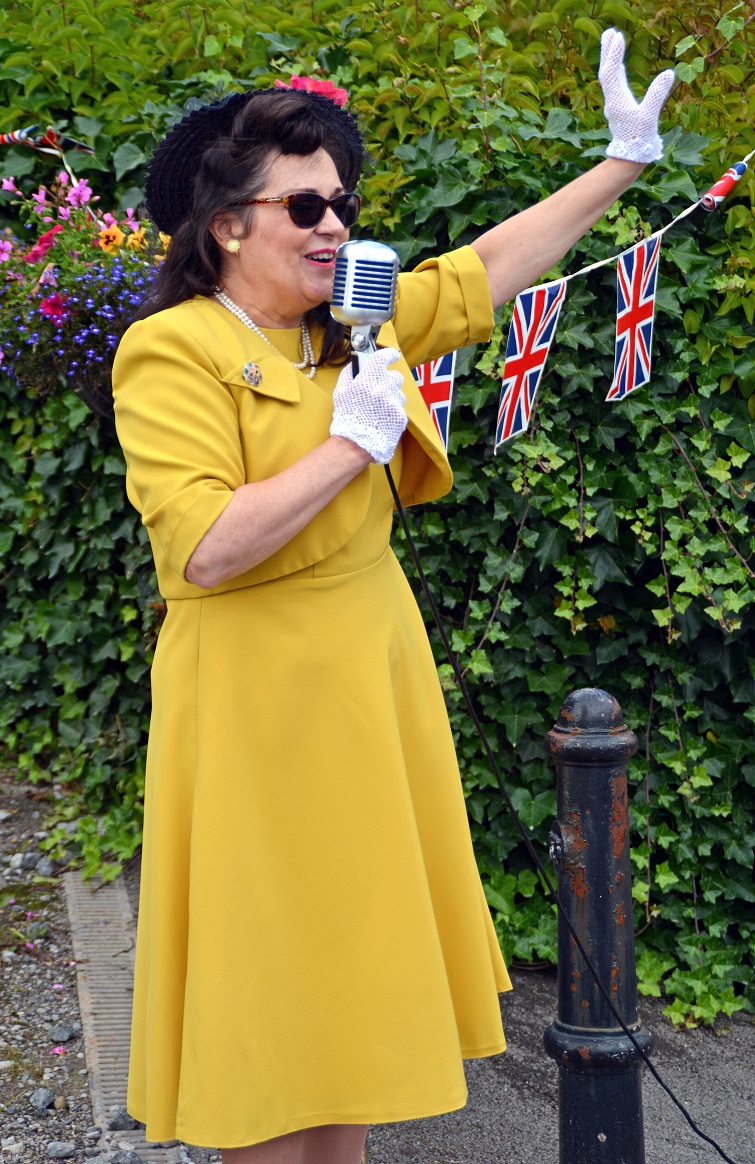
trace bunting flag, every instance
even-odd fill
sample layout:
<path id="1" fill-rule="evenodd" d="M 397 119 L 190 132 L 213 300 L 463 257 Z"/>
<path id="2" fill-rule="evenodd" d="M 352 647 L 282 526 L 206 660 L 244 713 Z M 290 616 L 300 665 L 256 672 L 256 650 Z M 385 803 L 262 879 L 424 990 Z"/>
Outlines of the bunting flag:
<path id="1" fill-rule="evenodd" d="M 652 341 L 658 268 L 661 240 L 656 234 L 620 255 L 617 264 L 617 312 L 614 377 L 606 401 L 619 401 L 650 379 Z"/>
<path id="2" fill-rule="evenodd" d="M 411 370 L 446 450 L 448 445 L 456 354 L 452 352 L 437 359 L 428 361 Z"/>
<path id="3" fill-rule="evenodd" d="M 518 295 L 515 302 L 512 321 L 508 336 L 496 433 L 495 447 L 525 431 L 528 425 L 545 363 L 566 293 L 566 279 L 527 290 Z"/>
<path id="4" fill-rule="evenodd" d="M 700 205 L 709 212 L 716 209 L 730 193 L 747 169 L 747 162 L 743 161 L 734 164 L 700 199 Z"/>
<path id="5" fill-rule="evenodd" d="M 59 156 L 67 149 L 73 149 L 90 154 L 94 153 L 93 148 L 74 139 L 61 135 L 52 127 L 48 127 L 43 133 L 38 133 L 38 126 L 34 125 L 24 129 L 0 134 L 0 145 L 23 145 L 43 153 Z"/>

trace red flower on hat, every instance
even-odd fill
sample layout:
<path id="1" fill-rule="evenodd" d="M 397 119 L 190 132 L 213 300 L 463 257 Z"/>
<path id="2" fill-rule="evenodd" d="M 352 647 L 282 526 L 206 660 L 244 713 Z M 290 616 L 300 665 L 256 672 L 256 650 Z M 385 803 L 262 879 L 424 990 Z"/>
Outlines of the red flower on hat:
<path id="1" fill-rule="evenodd" d="M 348 92 L 344 89 L 336 87 L 332 81 L 309 77 L 301 77 L 297 75 L 292 75 L 290 85 L 277 79 L 274 87 L 289 89 L 310 91 L 325 97 L 342 107 L 346 105 L 348 100 Z"/>

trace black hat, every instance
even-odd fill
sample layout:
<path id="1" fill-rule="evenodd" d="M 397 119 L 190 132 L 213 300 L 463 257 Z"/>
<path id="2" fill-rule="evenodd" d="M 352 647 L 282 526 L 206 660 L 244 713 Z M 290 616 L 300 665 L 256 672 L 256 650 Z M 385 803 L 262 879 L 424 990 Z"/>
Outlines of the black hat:
<path id="1" fill-rule="evenodd" d="M 346 189 L 353 190 L 358 182 L 365 154 L 363 140 L 355 119 L 345 110 L 328 97 L 307 90 L 282 88 L 262 89 L 230 94 L 218 101 L 193 109 L 171 129 L 155 151 L 149 164 L 146 182 L 146 200 L 149 217 L 161 231 L 172 235 L 188 215 L 191 209 L 194 179 L 199 171 L 205 150 L 219 139 L 230 134 L 235 118 L 247 103 L 259 95 L 295 91 L 311 103 L 318 119 L 341 139 L 343 157 L 339 166 L 339 175 Z"/>

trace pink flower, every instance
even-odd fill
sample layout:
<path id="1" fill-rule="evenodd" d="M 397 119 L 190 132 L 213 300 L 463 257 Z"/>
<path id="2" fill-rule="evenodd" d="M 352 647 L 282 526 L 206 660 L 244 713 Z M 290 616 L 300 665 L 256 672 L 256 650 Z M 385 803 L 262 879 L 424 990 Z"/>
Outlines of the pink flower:
<path id="1" fill-rule="evenodd" d="M 41 212 L 46 203 L 47 191 L 44 186 L 40 186 L 37 193 L 31 195 L 32 200 L 37 203 L 36 209 L 38 213 Z"/>
<path id="2" fill-rule="evenodd" d="M 87 203 L 92 196 L 92 191 L 85 179 L 79 179 L 66 194 L 66 200 L 71 206 L 80 207 Z"/>
<path id="3" fill-rule="evenodd" d="M 139 229 L 139 225 L 133 214 L 133 208 L 127 206 L 126 211 L 126 217 L 123 225 L 127 226 L 132 231 Z"/>
<path id="4" fill-rule="evenodd" d="M 67 221 L 70 219 L 71 210 L 70 207 L 60 207 L 58 212 L 59 216 L 62 220 Z"/>
<path id="5" fill-rule="evenodd" d="M 103 220 L 107 227 L 117 225 L 117 220 L 111 213 L 107 212 L 103 216 Z"/>
<path id="6" fill-rule="evenodd" d="M 55 225 L 51 229 L 41 236 L 33 248 L 24 257 L 24 261 L 32 263 L 40 261 L 47 253 L 54 242 L 54 236 L 64 228 L 59 225 Z"/>
<path id="7" fill-rule="evenodd" d="M 7 262 L 13 249 L 12 243 L 6 240 L 0 240 L 0 262 Z"/>
<path id="8" fill-rule="evenodd" d="M 52 985 L 52 989 L 55 990 L 63 990 L 64 988 L 63 984 L 56 983 Z"/>
<path id="9" fill-rule="evenodd" d="M 336 87 L 332 81 L 309 77 L 301 77 L 294 74 L 291 78 L 291 83 L 287 84 L 279 80 L 274 83 L 277 88 L 281 88 L 307 91 L 316 93 L 329 99 L 339 106 L 345 106 L 348 100 L 348 92 L 344 89 Z"/>
<path id="10" fill-rule="evenodd" d="M 60 296 L 59 292 L 55 291 L 41 301 L 39 306 L 41 313 L 51 319 L 56 328 L 62 326 L 67 314 L 66 299 Z"/>
<path id="11" fill-rule="evenodd" d="M 60 1045 L 51 1049 L 50 1052 L 51 1055 L 55 1055 L 62 1056 L 66 1054 L 65 1046 Z"/>
<path id="12" fill-rule="evenodd" d="M 19 193 L 19 191 L 15 184 L 14 176 L 2 179 L 1 188 L 5 191 L 9 191 L 13 193 Z"/>
<path id="13" fill-rule="evenodd" d="M 4 359 L 4 353 L 2 349 L 0 349 L 0 364 Z"/>
<path id="14" fill-rule="evenodd" d="M 61 171 L 58 175 L 58 183 L 62 186 L 67 186 L 69 179 L 69 174 L 65 171 Z"/>
<path id="15" fill-rule="evenodd" d="M 26 943 L 25 942 L 25 946 L 28 950 L 32 951 L 35 949 L 34 942 L 30 941 Z"/>

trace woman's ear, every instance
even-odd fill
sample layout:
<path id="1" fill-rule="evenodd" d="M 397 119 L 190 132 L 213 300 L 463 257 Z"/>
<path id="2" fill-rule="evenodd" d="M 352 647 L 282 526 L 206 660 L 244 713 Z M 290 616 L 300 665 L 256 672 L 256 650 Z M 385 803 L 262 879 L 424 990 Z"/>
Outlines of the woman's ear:
<path id="1" fill-rule="evenodd" d="M 228 250 L 228 243 L 239 239 L 243 233 L 243 226 L 238 217 L 230 212 L 222 212 L 212 222 L 209 228 L 211 234 L 222 250 Z"/>

